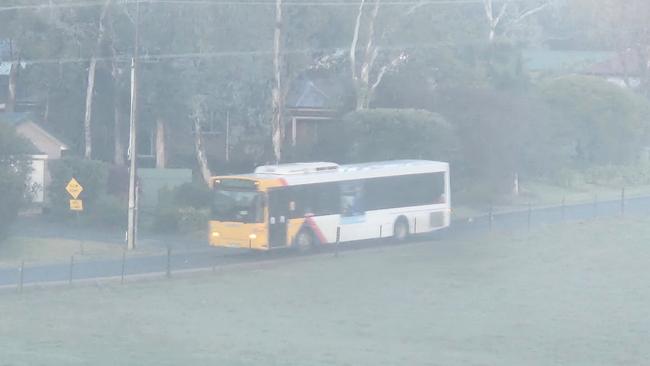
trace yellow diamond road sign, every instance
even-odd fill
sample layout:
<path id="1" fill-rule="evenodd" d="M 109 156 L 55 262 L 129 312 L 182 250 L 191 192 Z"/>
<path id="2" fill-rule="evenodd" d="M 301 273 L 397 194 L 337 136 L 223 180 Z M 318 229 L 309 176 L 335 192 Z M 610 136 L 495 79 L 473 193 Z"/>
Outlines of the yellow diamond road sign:
<path id="1" fill-rule="evenodd" d="M 83 188 L 75 178 L 72 178 L 69 182 L 66 187 L 66 191 L 75 199 L 77 199 L 82 191 L 83 191 Z"/>

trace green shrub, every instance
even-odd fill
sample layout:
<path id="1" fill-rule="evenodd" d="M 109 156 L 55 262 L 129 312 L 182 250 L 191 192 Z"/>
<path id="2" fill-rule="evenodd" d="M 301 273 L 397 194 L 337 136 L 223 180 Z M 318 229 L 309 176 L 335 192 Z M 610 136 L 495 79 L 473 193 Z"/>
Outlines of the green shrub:
<path id="1" fill-rule="evenodd" d="M 209 187 L 203 183 L 191 182 L 193 183 L 186 183 L 174 188 L 171 193 L 173 197 L 172 200 L 176 206 L 183 207 L 206 208 L 210 206 L 211 194 Z"/>
<path id="2" fill-rule="evenodd" d="M 199 209 L 191 207 L 186 207 L 178 210 L 178 228 L 181 233 L 188 233 L 200 231 L 206 231 L 209 218 L 209 210 L 205 209 Z"/>
<path id="3" fill-rule="evenodd" d="M 4 124 L 0 124 L 0 239 L 7 235 L 7 231 L 17 216 L 20 209 L 26 202 L 26 196 L 29 192 L 27 185 L 28 176 L 31 170 L 29 160 L 25 158 L 25 154 L 29 153 L 31 147 L 28 141 L 18 136 L 13 129 Z"/>
<path id="4" fill-rule="evenodd" d="M 541 91 L 548 105 L 559 113 L 562 123 L 562 134 L 573 140 L 573 156 L 575 161 L 585 166 L 616 164 L 629 164 L 634 162 L 642 148 L 648 143 L 650 105 L 647 100 L 625 89 L 599 78 L 584 76 L 566 76 L 542 82 Z"/>
<path id="5" fill-rule="evenodd" d="M 188 183 L 172 189 L 164 188 L 160 190 L 159 194 L 158 205 L 155 212 L 153 223 L 154 230 L 161 233 L 189 233 L 206 229 L 209 218 L 211 196 L 209 188 L 205 184 L 199 183 Z"/>
<path id="6" fill-rule="evenodd" d="M 158 233 L 164 234 L 175 233 L 179 232 L 179 214 L 177 208 L 169 207 L 164 208 L 158 208 L 155 213 L 153 221 L 153 229 Z"/>
<path id="7" fill-rule="evenodd" d="M 92 208 L 88 213 L 88 217 L 92 224 L 104 227 L 115 228 L 125 227 L 127 220 L 127 203 L 126 199 L 111 195 L 101 195 L 95 202 Z"/>
<path id="8" fill-rule="evenodd" d="M 638 165 L 606 166 L 600 166 L 588 168 L 585 172 L 585 182 L 593 184 L 620 187 L 625 186 L 646 185 L 650 184 L 650 164 L 637 164 Z"/>

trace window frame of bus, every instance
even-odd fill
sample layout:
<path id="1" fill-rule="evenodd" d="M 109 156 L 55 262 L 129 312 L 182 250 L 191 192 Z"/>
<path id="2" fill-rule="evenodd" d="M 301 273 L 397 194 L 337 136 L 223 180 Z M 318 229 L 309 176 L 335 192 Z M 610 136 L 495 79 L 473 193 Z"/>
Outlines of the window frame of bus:
<path id="1" fill-rule="evenodd" d="M 258 200 L 257 209 L 254 220 L 246 221 L 236 221 L 247 224 L 257 224 L 265 222 L 265 210 L 267 203 L 266 194 L 259 189 L 259 181 L 239 178 L 221 178 L 213 180 L 212 189 L 212 193 L 215 194 L 220 188 L 225 186 L 225 189 L 220 190 L 225 191 L 252 192 L 257 193 Z M 213 198 L 211 198 L 211 220 L 216 221 L 223 221 L 215 218 Z M 239 185 L 227 185 L 234 182 L 241 183 L 246 183 Z M 224 181 L 229 183 L 224 185 Z"/>

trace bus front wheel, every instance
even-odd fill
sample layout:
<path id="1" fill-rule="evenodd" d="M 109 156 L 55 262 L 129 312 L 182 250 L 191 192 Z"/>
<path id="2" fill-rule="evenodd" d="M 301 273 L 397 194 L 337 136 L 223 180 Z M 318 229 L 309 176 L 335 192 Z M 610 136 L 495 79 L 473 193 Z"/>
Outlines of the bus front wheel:
<path id="1" fill-rule="evenodd" d="M 404 241 L 408 238 L 409 234 L 409 227 L 408 220 L 404 217 L 399 217 L 395 223 L 393 235 L 394 239 L 400 242 Z"/>
<path id="2" fill-rule="evenodd" d="M 294 246 L 296 250 L 300 253 L 306 253 L 314 249 L 315 243 L 314 237 L 310 230 L 306 229 L 302 229 L 297 235 L 294 240 Z"/>

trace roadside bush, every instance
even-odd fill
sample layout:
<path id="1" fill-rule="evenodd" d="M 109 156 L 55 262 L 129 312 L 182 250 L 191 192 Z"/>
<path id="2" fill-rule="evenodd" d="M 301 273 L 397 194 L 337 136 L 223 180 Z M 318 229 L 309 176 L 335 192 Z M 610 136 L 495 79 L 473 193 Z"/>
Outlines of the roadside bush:
<path id="1" fill-rule="evenodd" d="M 586 169 L 585 174 L 585 180 L 587 183 L 601 185 L 620 187 L 623 186 L 650 185 L 650 164 L 645 164 L 629 165 L 615 166 L 611 165 L 607 166 L 599 166 Z"/>
<path id="2" fill-rule="evenodd" d="M 180 208 L 178 211 L 178 228 L 181 233 L 189 233 L 199 231 L 203 231 L 207 230 L 207 225 L 209 218 L 209 210 L 204 208 L 205 209 L 199 209 L 192 207 L 188 207 L 184 208 Z"/>
<path id="3" fill-rule="evenodd" d="M 127 203 L 126 199 L 112 195 L 101 195 L 95 202 L 92 208 L 88 213 L 91 223 L 105 227 L 112 228 L 120 228 L 125 226 L 127 219 Z"/>
<path id="4" fill-rule="evenodd" d="M 539 177 L 552 170 L 567 165 L 569 160 L 567 148 L 570 144 L 563 136 L 561 126 L 554 117 L 554 112 L 548 108 L 542 99 L 531 93 L 501 91 L 489 88 L 452 88 L 439 91 L 436 101 L 437 109 L 450 121 L 454 124 L 460 147 L 459 162 L 454 170 L 461 170 L 465 190 L 486 194 L 485 199 L 494 199 L 509 195 L 512 191 L 515 173 L 521 178 Z M 475 189 L 472 185 L 480 185 L 481 189 Z"/>
<path id="5" fill-rule="evenodd" d="M 583 76 L 567 76 L 543 82 L 540 87 L 546 101 L 553 109 L 558 111 L 563 124 L 564 135 L 573 140 L 573 159 L 583 167 L 598 165 L 623 164 L 633 163 L 641 150 L 648 142 L 648 132 L 650 128 L 650 105 L 647 100 L 625 89 L 599 78 Z"/>
<path id="6" fill-rule="evenodd" d="M 209 188 L 205 185 L 201 183 L 188 183 L 172 189 L 164 188 L 159 193 L 158 205 L 155 212 L 153 223 L 153 227 L 157 232 L 164 233 L 181 233 L 185 234 L 206 229 L 209 217 L 211 197 Z"/>
<path id="7" fill-rule="evenodd" d="M 155 213 L 153 223 L 153 228 L 157 233 L 166 234 L 175 233 L 179 232 L 179 216 L 178 209 L 173 207 L 158 207 Z"/>
<path id="8" fill-rule="evenodd" d="M 171 193 L 173 198 L 172 201 L 177 206 L 185 206 L 197 208 L 206 208 L 210 206 L 211 196 L 209 187 L 203 183 L 192 182 L 183 184 L 175 188 Z"/>

